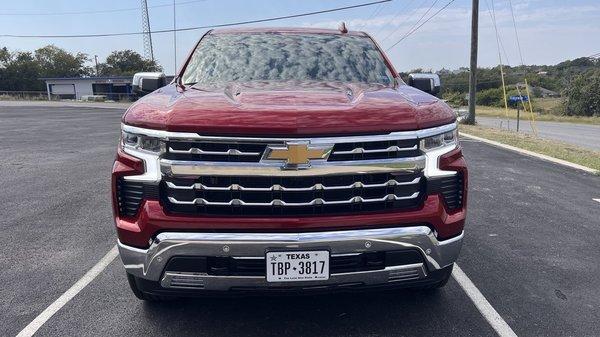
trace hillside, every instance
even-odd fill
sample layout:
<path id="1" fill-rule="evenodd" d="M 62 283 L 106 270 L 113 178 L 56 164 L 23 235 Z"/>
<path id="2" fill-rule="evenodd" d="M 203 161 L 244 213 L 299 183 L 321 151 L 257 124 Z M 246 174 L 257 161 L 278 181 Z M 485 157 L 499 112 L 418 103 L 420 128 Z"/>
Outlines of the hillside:
<path id="1" fill-rule="evenodd" d="M 555 65 L 529 65 L 513 67 L 504 66 L 505 78 L 508 95 L 518 95 L 517 84 L 524 95 L 524 82 L 526 78 L 529 84 L 535 111 L 539 113 L 545 113 L 584 116 L 600 116 L 600 59 L 584 57 L 572 60 L 568 60 Z M 504 107 L 500 67 L 498 66 L 493 68 L 478 68 L 478 90 L 477 105 Z M 455 105 L 467 105 L 465 96 L 468 92 L 469 74 L 468 68 L 461 68 L 454 71 L 443 69 L 437 72 L 440 76 L 442 84 L 442 97 L 448 100 Z M 419 72 L 423 69 L 417 69 L 410 72 Z M 404 77 L 409 73 L 400 73 Z"/>

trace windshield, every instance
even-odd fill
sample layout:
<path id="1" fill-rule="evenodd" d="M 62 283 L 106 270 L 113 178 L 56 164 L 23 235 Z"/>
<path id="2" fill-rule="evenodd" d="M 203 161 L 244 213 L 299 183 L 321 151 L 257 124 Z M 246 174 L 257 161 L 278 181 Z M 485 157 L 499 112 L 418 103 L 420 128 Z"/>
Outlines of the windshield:
<path id="1" fill-rule="evenodd" d="M 194 52 L 181 78 L 184 84 L 197 84 L 201 86 L 211 86 L 231 82 L 268 81 L 315 81 L 363 83 L 376 83 L 389 86 L 394 82 L 392 74 L 386 65 L 380 52 L 368 37 L 326 34 L 243 33 L 241 34 L 218 34 L 205 36 Z"/>

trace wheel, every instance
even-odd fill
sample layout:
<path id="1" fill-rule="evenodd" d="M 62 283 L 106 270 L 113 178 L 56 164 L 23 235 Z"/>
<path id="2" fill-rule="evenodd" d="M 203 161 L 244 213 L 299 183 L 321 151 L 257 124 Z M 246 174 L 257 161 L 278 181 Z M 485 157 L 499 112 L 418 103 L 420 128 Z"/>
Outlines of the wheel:
<path id="1" fill-rule="evenodd" d="M 454 264 L 451 265 L 436 272 L 438 273 L 437 277 L 439 277 L 439 281 L 436 282 L 422 287 L 421 289 L 423 290 L 430 291 L 434 291 L 438 289 L 443 288 L 447 283 L 451 276 Z"/>
<path id="2" fill-rule="evenodd" d="M 136 277 L 128 273 L 127 272 L 127 276 L 128 282 L 132 291 L 137 298 L 141 300 L 152 302 L 156 302 L 168 300 L 171 299 L 168 297 L 150 294 L 142 291 L 139 289 L 137 279 Z"/>

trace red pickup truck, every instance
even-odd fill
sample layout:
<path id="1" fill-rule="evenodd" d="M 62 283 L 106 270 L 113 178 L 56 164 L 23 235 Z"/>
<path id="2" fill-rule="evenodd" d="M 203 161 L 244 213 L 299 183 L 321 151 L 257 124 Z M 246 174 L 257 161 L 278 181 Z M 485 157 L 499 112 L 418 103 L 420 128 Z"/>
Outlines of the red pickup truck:
<path id="1" fill-rule="evenodd" d="M 152 74 L 139 74 L 135 80 L 141 90 L 154 91 L 134 103 L 122 117 L 122 134 L 112 172 L 113 204 L 120 254 L 134 295 L 143 300 L 157 300 L 172 296 L 190 296 L 215 293 L 306 292 L 398 287 L 439 288 L 446 284 L 461 248 L 466 211 L 467 169 L 458 140 L 456 117 L 451 108 L 434 96 L 405 84 L 374 40 L 367 33 L 317 29 L 213 29 L 201 38 L 172 82 L 168 85 Z"/>

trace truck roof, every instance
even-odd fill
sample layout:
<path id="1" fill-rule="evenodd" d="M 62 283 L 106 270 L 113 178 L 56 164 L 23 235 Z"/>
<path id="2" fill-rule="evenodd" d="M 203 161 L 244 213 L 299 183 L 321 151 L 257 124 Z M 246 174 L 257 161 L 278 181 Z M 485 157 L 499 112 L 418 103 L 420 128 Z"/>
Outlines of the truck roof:
<path id="1" fill-rule="evenodd" d="M 301 27 L 261 27 L 253 28 L 246 27 L 242 28 L 224 28 L 211 30 L 209 34 L 230 34 L 253 33 L 284 33 L 307 34 L 323 34 L 344 35 L 363 36 L 367 36 L 367 34 L 363 32 L 359 31 L 349 31 L 346 33 L 339 32 L 341 31 L 337 29 L 311 28 Z"/>

